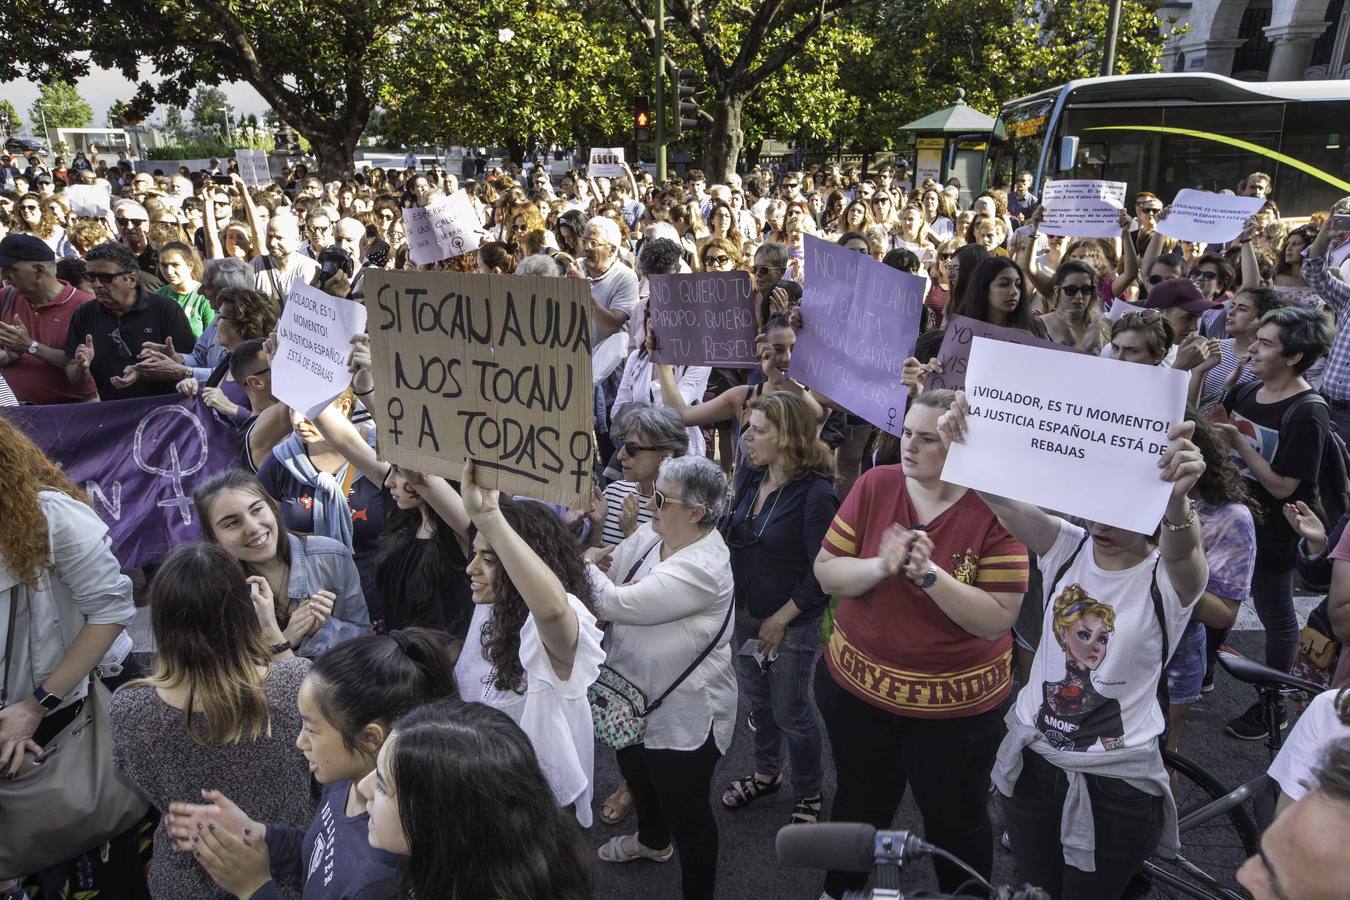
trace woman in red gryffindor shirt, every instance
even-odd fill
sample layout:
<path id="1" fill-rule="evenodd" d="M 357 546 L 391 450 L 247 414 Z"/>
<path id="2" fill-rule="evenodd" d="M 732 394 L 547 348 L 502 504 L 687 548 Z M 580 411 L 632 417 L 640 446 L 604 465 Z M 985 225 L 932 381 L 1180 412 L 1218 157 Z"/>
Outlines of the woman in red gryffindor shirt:
<path id="1" fill-rule="evenodd" d="M 927 840 L 961 858 L 988 878 L 992 869 L 992 829 L 987 810 L 989 776 L 1004 730 L 1003 711 L 1010 692 L 1011 628 L 1027 586 L 1028 559 L 1025 547 L 1011 536 L 975 492 L 940 480 L 946 454 L 936 423 L 956 399 L 952 391 L 934 390 L 917 397 L 904 418 L 900 465 L 873 467 L 854 485 L 827 532 L 814 568 L 823 590 L 839 597 L 832 635 L 815 680 L 816 697 L 831 744 L 838 784 L 830 819 L 867 822 L 880 829 L 889 828 L 907 786 L 912 786 Z M 830 871 L 824 889 L 832 899 L 863 886 L 866 876 Z M 948 863 L 936 863 L 941 890 L 954 893 L 968 877 Z"/>

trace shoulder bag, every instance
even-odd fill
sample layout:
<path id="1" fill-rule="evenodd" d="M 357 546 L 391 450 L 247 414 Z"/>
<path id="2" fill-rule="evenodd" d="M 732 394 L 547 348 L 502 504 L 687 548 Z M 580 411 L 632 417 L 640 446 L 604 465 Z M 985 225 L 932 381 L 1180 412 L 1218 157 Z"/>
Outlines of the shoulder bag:
<path id="1" fill-rule="evenodd" d="M 726 618 L 711 642 L 702 650 L 691 664 L 653 701 L 649 702 L 644 691 L 620 673 L 607 665 L 601 664 L 597 678 L 588 689 L 588 697 L 591 708 L 596 739 L 607 746 L 617 750 L 643 742 L 647 717 L 657 710 L 671 693 L 690 676 L 720 642 L 734 614 L 735 602 L 729 605 Z M 624 580 L 629 582 L 653 550 L 661 545 L 659 541 L 641 555 Z"/>
<path id="2" fill-rule="evenodd" d="M 112 729 L 108 713 L 109 692 L 99 678 L 97 667 L 90 674 L 88 695 L 72 721 L 44 746 L 41 755 L 26 758 L 18 775 L 12 780 L 0 778 L 0 877 L 32 874 L 96 848 L 135 825 L 146 814 L 149 804 L 136 788 L 122 778 L 114 766 Z M 0 693 L 0 709 L 9 702 L 10 673 L 20 585 L 11 589 L 5 649 L 5 671 Z"/>

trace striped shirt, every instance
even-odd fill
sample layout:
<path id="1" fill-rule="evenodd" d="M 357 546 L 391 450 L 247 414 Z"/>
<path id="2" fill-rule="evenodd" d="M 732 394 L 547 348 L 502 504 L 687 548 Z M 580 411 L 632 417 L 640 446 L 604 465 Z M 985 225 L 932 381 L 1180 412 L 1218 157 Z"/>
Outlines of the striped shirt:
<path id="1" fill-rule="evenodd" d="M 1343 403 L 1350 402 L 1350 328 L 1339 328 L 1327 359 L 1321 383 L 1321 391 L 1328 399 Z M 1325 302 L 1334 310 L 1337 321 L 1345 322 L 1350 312 L 1350 285 L 1331 276 L 1327 269 L 1327 256 L 1309 257 L 1305 259 L 1302 270 L 1303 277 L 1309 286 L 1315 289 Z"/>
<path id="2" fill-rule="evenodd" d="M 637 523 L 638 527 L 650 521 L 652 517 L 652 512 L 647 503 L 648 497 L 639 493 L 637 483 L 629 481 L 616 481 L 606 486 L 603 491 L 607 504 L 607 512 L 602 531 L 602 541 L 604 546 L 617 546 L 626 536 L 620 525 L 620 516 L 625 498 L 631 494 L 637 494 L 639 502 Z"/>

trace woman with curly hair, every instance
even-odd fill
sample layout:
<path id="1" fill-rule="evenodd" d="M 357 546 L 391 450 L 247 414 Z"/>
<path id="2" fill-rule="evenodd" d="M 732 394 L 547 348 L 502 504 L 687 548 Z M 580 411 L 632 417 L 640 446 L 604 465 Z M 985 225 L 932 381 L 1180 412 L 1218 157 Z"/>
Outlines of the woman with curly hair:
<path id="1" fill-rule="evenodd" d="M 65 229 L 59 223 L 48 202 L 37 193 L 29 192 L 21 196 L 16 206 L 16 223 L 13 229 L 15 233 L 28 234 L 38 237 L 48 244 L 58 258 L 77 257 L 79 253 L 67 238 Z"/>
<path id="2" fill-rule="evenodd" d="M 1303 254 L 1317 236 L 1318 229 L 1311 225 L 1304 225 L 1290 231 L 1276 249 L 1275 262 L 1271 287 L 1292 303 L 1309 308 L 1320 309 L 1324 304 L 1317 291 L 1309 286 L 1302 274 Z M 1241 260 L 1242 290 L 1260 286 L 1260 268 L 1252 238 L 1253 217 L 1239 239 L 1241 246 Z"/>
<path id="3" fill-rule="evenodd" d="M 484 703 L 508 714 L 529 737 L 560 807 L 575 804 L 575 814 L 582 827 L 590 827 L 594 748 L 592 715 L 587 694 L 605 658 L 593 609 L 592 588 L 577 539 L 549 506 L 526 499 L 514 502 L 476 484 L 477 468 L 472 459 L 466 461 L 461 482 L 462 503 L 474 526 L 473 555 L 467 570 L 475 611 L 455 673 L 463 700 Z"/>
<path id="4" fill-rule="evenodd" d="M 4 473 L 5 490 L 0 495 L 0 585 L 0 620 L 11 637 L 0 663 L 0 671 L 8 672 L 9 704 L 0 709 L 0 776 L 13 777 L 76 717 L 88 699 L 91 672 L 96 666 L 119 667 L 132 647 L 123 631 L 134 615 L 131 584 L 113 554 L 107 528 L 83 495 L 31 440 L 7 420 L 0 417 L 0 472 Z M 0 871 L 0 896 L 23 895 L 14 879 L 29 873 Z M 106 692 L 93 698 L 106 706 Z"/>

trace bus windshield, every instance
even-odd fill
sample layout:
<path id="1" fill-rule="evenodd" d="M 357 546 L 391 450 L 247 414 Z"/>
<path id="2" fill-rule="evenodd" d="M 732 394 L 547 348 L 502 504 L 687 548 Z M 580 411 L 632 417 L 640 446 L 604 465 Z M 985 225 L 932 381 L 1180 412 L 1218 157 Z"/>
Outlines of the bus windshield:
<path id="1" fill-rule="evenodd" d="M 1037 173 L 1055 99 L 1053 94 L 1049 96 L 1039 96 L 1005 106 L 995 123 L 988 152 L 984 182 L 987 185 L 1011 185 L 1020 171 Z"/>

